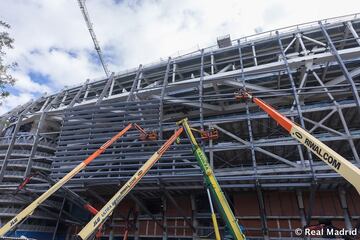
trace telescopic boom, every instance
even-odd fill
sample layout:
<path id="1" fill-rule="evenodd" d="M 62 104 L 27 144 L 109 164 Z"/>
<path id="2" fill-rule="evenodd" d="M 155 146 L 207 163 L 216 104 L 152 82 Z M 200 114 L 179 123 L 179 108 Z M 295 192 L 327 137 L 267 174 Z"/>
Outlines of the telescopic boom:
<path id="1" fill-rule="evenodd" d="M 260 99 L 255 97 L 244 91 L 236 96 L 236 98 L 241 99 L 249 99 L 257 105 L 263 110 L 280 125 L 287 131 L 289 132 L 291 136 L 297 140 L 306 147 L 334 170 L 347 180 L 347 181 L 353 185 L 360 195 L 360 169 L 344 158 L 326 145 L 299 126 Z"/>
<path id="2" fill-rule="evenodd" d="M 180 135 L 184 129 L 181 126 L 162 146 L 159 150 L 152 155 L 141 167 L 120 189 L 109 201 L 93 218 L 77 235 L 77 239 L 83 240 L 87 240 L 99 226 L 107 220 L 107 219 L 113 212 L 116 207 L 122 200 L 136 185 L 141 179 L 162 156 Z"/>
<path id="3" fill-rule="evenodd" d="M 186 133 L 192 145 L 192 149 L 198 163 L 201 169 L 206 183 L 208 188 L 209 188 L 212 195 L 216 201 L 219 210 L 222 218 L 226 223 L 231 233 L 236 240 L 246 240 L 245 236 L 242 232 L 234 215 L 224 195 L 212 169 L 210 165 L 204 152 L 198 144 L 193 134 L 190 126 L 187 119 L 184 119 L 177 123 L 183 126 Z"/>
<path id="4" fill-rule="evenodd" d="M 96 151 L 87 158 L 66 175 L 50 188 L 29 205 L 16 216 L 3 226 L 1 227 L 0 232 L 0 237 L 4 237 L 6 233 L 7 233 L 24 219 L 33 213 L 36 208 L 40 205 L 55 192 L 71 179 L 73 177 L 82 170 L 96 158 L 100 155 L 111 145 L 119 138 L 125 134 L 132 126 L 132 124 L 128 124 L 125 128 L 104 144 Z"/>

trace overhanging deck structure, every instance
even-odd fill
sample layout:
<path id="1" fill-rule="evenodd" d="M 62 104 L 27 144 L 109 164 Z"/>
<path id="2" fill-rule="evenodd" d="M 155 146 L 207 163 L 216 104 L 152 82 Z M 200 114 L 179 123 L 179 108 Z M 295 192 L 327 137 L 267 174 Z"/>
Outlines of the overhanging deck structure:
<path id="1" fill-rule="evenodd" d="M 176 128 L 175 122 L 187 116 L 193 125 L 200 128 L 216 128 L 220 133 L 220 139 L 203 143 L 218 180 L 228 196 L 247 237 L 295 238 L 294 229 L 328 219 L 338 227 L 355 227 L 360 218 L 359 197 L 349 184 L 316 157 L 310 154 L 263 112 L 251 103 L 239 103 L 234 98 L 234 91 L 245 86 L 255 96 L 261 97 L 298 123 L 303 121 L 307 130 L 358 167 L 360 163 L 358 150 L 360 146 L 360 101 L 359 97 L 360 79 L 360 19 L 356 14 L 271 31 L 239 39 L 184 55 L 170 58 L 163 61 L 112 74 L 109 78 L 89 81 L 79 86 L 68 88 L 50 96 L 45 96 L 21 106 L 2 116 L 2 137 L 0 148 L 2 167 L 0 173 L 1 189 L 10 195 L 22 178 L 42 167 L 54 179 L 59 179 L 128 122 L 136 122 L 146 129 L 158 131 L 160 137 L 158 141 L 146 142 L 139 141 L 135 132 L 131 132 L 115 144 L 84 171 L 74 177 L 67 186 L 99 206 L 114 193 L 118 185 L 125 182 Z M 131 234 L 136 238 L 188 238 L 212 235 L 210 209 L 207 204 L 202 176 L 186 140 L 182 140 L 182 144 L 173 146 L 138 185 L 130 198 L 125 200 L 106 227 L 106 235 L 121 236 L 124 232 L 126 215 L 132 207 L 138 214 Z M 63 211 L 74 212 L 69 201 L 62 204 L 54 204 L 46 207 L 23 224 L 20 229 L 26 230 L 73 233 L 86 221 L 79 215 L 56 214 Z M 2 223 L 13 216 L 24 203 L 9 201 L 9 195 L 2 195 L 0 215 Z M 43 192 L 49 185 L 41 179 L 36 179 L 28 188 L 33 193 Z M 52 229 L 37 229 L 46 222 L 54 224 Z M 60 193 L 52 200 L 61 202 L 64 196 Z M 42 213 L 49 210 L 53 215 Z"/>

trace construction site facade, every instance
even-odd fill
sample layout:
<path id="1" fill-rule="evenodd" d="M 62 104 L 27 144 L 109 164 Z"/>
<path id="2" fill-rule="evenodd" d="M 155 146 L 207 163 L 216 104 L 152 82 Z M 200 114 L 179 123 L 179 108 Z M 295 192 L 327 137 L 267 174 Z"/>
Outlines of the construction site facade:
<path id="1" fill-rule="evenodd" d="M 270 104 L 355 165 L 360 166 L 360 101 L 358 93 L 360 86 L 360 15 L 350 15 L 270 31 L 233 40 L 226 36 L 217 39 L 217 45 L 150 64 L 141 64 L 136 68 L 112 74 L 107 78 L 86 81 L 80 85 L 66 88 L 54 94 L 44 96 L 17 107 L 0 117 L 0 225 L 4 224 L 51 186 L 49 181 L 35 173 L 42 172 L 54 181 L 58 181 L 105 142 L 129 123 L 136 123 L 147 131 L 157 132 L 158 139 L 141 141 L 135 128 L 118 140 L 81 172 L 72 178 L 65 186 L 96 207 L 100 209 L 164 142 L 177 128 L 176 122 L 186 117 L 195 129 L 217 129 L 218 138 L 205 141 L 198 137 L 226 197 L 247 239 L 297 239 L 296 229 L 319 224 L 330 224 L 340 229 L 357 229 L 360 222 L 360 197 L 354 188 L 338 174 L 295 140 L 264 112 L 251 102 L 238 102 L 233 93 L 243 88 Z M 192 151 L 189 141 L 183 134 L 179 143 L 172 146 L 119 205 L 102 228 L 102 239 L 122 239 L 127 230 L 131 239 L 183 239 L 214 238 L 210 207 L 202 174 Z M 60 189 L 9 235 L 18 237 L 22 235 L 37 239 L 72 239 L 92 217 L 77 200 Z M 220 231 L 226 236 L 225 225 L 218 216 Z M 19 185 L 30 175 L 32 179 L 19 191 Z"/>

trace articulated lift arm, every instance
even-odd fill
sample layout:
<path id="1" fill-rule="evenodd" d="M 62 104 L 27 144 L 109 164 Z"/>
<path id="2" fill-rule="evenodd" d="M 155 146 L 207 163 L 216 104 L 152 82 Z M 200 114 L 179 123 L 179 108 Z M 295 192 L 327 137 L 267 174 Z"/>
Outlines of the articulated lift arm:
<path id="1" fill-rule="evenodd" d="M 77 239 L 83 240 L 87 240 L 98 227 L 107 220 L 107 219 L 113 212 L 116 207 L 122 200 L 136 185 L 141 179 L 160 158 L 167 150 L 180 135 L 184 129 L 181 127 L 163 144 L 161 148 L 150 157 L 141 167 L 121 188 L 98 213 L 77 235 Z"/>
<path id="2" fill-rule="evenodd" d="M 257 105 L 279 124 L 287 131 L 289 132 L 291 136 L 297 140 L 310 150 L 322 160 L 354 186 L 360 195 L 360 169 L 344 158 L 312 135 L 292 121 L 286 117 L 281 114 L 269 105 L 260 99 L 255 97 L 244 91 L 235 97 L 239 99 L 243 98 L 245 99 L 249 99 Z"/>
<path id="3" fill-rule="evenodd" d="M 98 211 L 97 209 L 93 207 L 90 203 L 86 201 L 82 198 L 76 193 L 69 189 L 64 186 L 61 186 L 60 188 L 66 195 L 70 197 L 70 201 L 71 200 L 75 203 L 80 205 L 86 210 L 93 215 L 96 215 Z M 40 176 L 46 180 L 49 184 L 54 185 L 57 183 L 48 176 L 44 173 L 40 171 L 38 171 L 26 178 L 18 187 L 15 193 L 15 194 L 19 191 L 25 188 L 26 185 L 30 182 L 32 178 L 36 176 Z"/>
<path id="4" fill-rule="evenodd" d="M 94 207 L 88 202 L 86 201 L 76 193 L 69 189 L 63 185 L 60 188 L 69 198 L 72 202 L 78 205 L 79 205 L 89 212 L 90 214 L 95 215 L 98 213 L 98 210 Z M 49 176 L 44 173 L 40 171 L 39 171 L 32 174 L 25 179 L 18 187 L 15 193 L 16 194 L 23 189 L 24 189 L 26 185 L 30 182 L 32 178 L 38 175 L 45 179 L 49 184 L 54 185 L 56 184 L 56 181 L 52 180 Z M 101 229 L 100 227 L 99 230 L 96 235 L 97 238 L 100 238 L 102 234 Z"/>
<path id="5" fill-rule="evenodd" d="M 225 197 L 210 165 L 205 154 L 201 148 L 198 144 L 193 134 L 190 126 L 186 118 L 177 123 L 182 124 L 187 135 L 192 145 L 192 149 L 194 154 L 203 173 L 205 181 L 212 194 L 215 199 L 221 215 L 224 221 L 225 221 L 233 236 L 237 240 L 246 240 L 245 236 L 242 232 L 234 215 Z"/>
<path id="6" fill-rule="evenodd" d="M 113 143 L 119 138 L 125 134 L 132 126 L 132 124 L 128 124 L 125 128 L 104 144 L 96 151 L 87 158 L 66 175 L 50 188 L 24 209 L 16 216 L 3 226 L 1 227 L 0 232 L 0 237 L 2 237 L 13 228 L 23 220 L 34 212 L 34 210 L 62 186 L 66 183 L 74 176 L 82 170 L 97 157 L 101 154 Z"/>

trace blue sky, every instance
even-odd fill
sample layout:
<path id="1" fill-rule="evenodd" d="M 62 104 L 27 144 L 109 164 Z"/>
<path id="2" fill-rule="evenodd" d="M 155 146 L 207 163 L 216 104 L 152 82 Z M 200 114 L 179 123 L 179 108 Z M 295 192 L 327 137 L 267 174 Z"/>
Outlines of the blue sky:
<path id="1" fill-rule="evenodd" d="M 95 31 L 106 58 L 110 70 L 116 72 L 129 68 L 137 67 L 140 63 L 144 64 L 157 61 L 161 58 L 165 59 L 170 55 L 175 55 L 179 52 L 184 53 L 215 44 L 218 36 L 230 34 L 232 38 L 254 34 L 256 29 L 269 30 L 294 24 L 353 13 L 354 9 L 360 9 L 360 2 L 353 0 L 344 0 L 341 5 L 322 0 L 314 1 L 305 0 L 291 4 L 291 1 L 279 0 L 254 0 L 250 1 L 228 0 L 219 1 L 211 0 L 184 0 L 180 1 L 170 0 L 122 1 L 108 0 L 86 0 L 87 7 L 94 24 Z M 76 0 L 58 0 L 54 1 L 44 0 L 1 0 L 0 5 L 0 19 L 7 22 L 12 26 L 10 33 L 15 39 L 15 49 L 8 51 L 8 62 L 16 61 L 19 66 L 12 73 L 18 80 L 15 86 L 10 89 L 11 95 L 0 107 L 0 114 L 5 112 L 14 107 L 46 93 L 50 94 L 63 88 L 84 82 L 88 78 L 96 78 L 104 76 L 102 69 L 96 56 L 95 50 Z"/>

